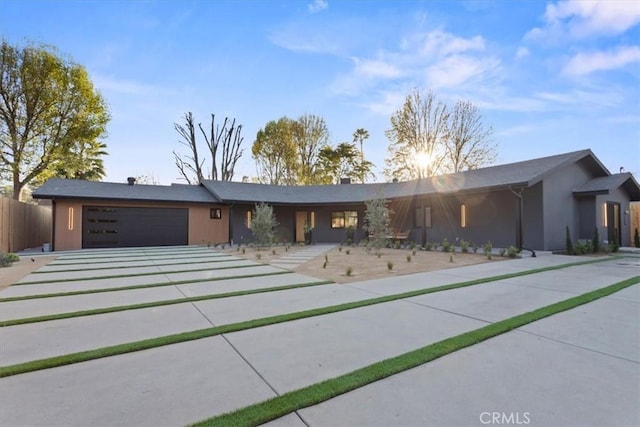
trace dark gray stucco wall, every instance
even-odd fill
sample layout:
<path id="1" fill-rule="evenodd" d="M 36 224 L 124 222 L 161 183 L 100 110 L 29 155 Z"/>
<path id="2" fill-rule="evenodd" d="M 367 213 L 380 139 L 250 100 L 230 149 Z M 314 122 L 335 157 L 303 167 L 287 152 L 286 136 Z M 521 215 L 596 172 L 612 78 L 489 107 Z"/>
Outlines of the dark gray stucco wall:
<path id="1" fill-rule="evenodd" d="M 606 195 L 600 195 L 596 196 L 595 209 L 596 225 L 598 226 L 600 238 L 602 241 L 607 240 L 607 227 L 603 227 L 602 206 L 606 203 L 620 203 L 620 219 L 621 237 L 620 246 L 632 246 L 631 235 L 631 228 L 630 205 L 629 196 L 623 188 L 619 188 L 611 191 Z"/>
<path id="2" fill-rule="evenodd" d="M 578 214 L 578 221 L 577 232 L 572 231 L 572 236 L 573 240 L 589 240 L 593 239 L 595 227 L 599 225 L 596 218 L 596 196 L 586 196 L 584 197 L 576 198 Z M 598 233 L 603 233 L 600 229 Z"/>
<path id="3" fill-rule="evenodd" d="M 544 234 L 543 195 L 544 183 L 540 182 L 531 187 L 525 188 L 522 193 L 523 197 L 523 247 L 535 250 L 544 250 Z"/>
<path id="4" fill-rule="evenodd" d="M 544 224 L 544 250 L 564 250 L 566 241 L 565 229 L 568 225 L 573 235 L 578 228 L 578 213 L 577 200 L 573 194 L 573 189 L 585 183 L 595 177 L 588 166 L 586 158 L 554 171 L 544 178 L 543 183 L 544 187 L 543 200 Z"/>

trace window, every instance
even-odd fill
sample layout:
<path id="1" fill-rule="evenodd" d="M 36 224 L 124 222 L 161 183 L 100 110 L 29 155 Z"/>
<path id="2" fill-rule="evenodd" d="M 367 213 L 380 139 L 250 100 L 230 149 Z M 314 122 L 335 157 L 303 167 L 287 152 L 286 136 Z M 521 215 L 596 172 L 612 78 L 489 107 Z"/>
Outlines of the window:
<path id="1" fill-rule="evenodd" d="M 331 228 L 341 228 L 350 227 L 357 228 L 358 224 L 358 211 L 341 211 L 339 212 L 332 212 L 331 217 Z"/>
<path id="2" fill-rule="evenodd" d="M 463 203 L 461 206 L 460 214 L 461 222 L 461 227 L 464 228 L 465 228 L 467 224 L 466 211 L 466 207 Z"/>
<path id="3" fill-rule="evenodd" d="M 608 227 L 608 222 L 607 207 L 607 203 L 603 203 L 602 206 L 602 226 L 604 227 Z"/>
<path id="4" fill-rule="evenodd" d="M 222 217 L 221 209 L 219 208 L 211 208 L 210 211 L 210 219 L 221 219 Z"/>
<path id="5" fill-rule="evenodd" d="M 415 221 L 416 227 L 422 227 L 431 228 L 431 207 L 424 207 L 424 211 L 420 208 L 416 208 L 415 213 Z"/>
<path id="6" fill-rule="evenodd" d="M 310 213 L 310 224 L 311 228 L 315 228 L 315 213 L 316 212 L 312 211 Z"/>
<path id="7" fill-rule="evenodd" d="M 250 210 L 246 212 L 246 221 L 245 223 L 248 229 L 251 229 L 252 219 L 252 211 Z"/>

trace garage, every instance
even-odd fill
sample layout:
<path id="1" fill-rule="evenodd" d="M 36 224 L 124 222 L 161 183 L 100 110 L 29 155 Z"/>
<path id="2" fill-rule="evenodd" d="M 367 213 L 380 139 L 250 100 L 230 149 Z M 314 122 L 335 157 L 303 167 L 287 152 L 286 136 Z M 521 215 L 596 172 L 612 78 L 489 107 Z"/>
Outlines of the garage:
<path id="1" fill-rule="evenodd" d="M 129 207 L 99 206 L 83 206 L 82 225 L 82 248 L 130 247 L 188 245 L 189 213 L 188 208 L 151 208 Z"/>

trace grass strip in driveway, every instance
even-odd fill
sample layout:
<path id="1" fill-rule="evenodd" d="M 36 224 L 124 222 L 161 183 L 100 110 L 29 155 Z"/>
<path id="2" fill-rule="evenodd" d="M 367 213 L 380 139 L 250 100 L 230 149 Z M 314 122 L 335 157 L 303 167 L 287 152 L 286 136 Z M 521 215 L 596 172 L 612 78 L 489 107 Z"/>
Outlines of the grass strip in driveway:
<path id="1" fill-rule="evenodd" d="M 640 275 L 590 292 L 589 292 L 467 332 L 448 338 L 401 355 L 386 359 L 337 377 L 307 386 L 255 404 L 193 424 L 198 427 L 211 426 L 256 426 L 274 420 L 298 410 L 321 403 L 335 397 L 388 377 L 419 366 L 444 356 L 536 321 L 582 305 L 612 294 L 640 282 Z"/>
<path id="2" fill-rule="evenodd" d="M 292 274 L 294 271 L 285 270 L 268 273 L 246 274 L 242 275 L 226 276 L 202 279 L 185 280 L 177 281 L 161 282 L 139 285 L 131 285 L 131 286 L 91 289 L 80 291 L 75 291 L 55 293 L 30 295 L 14 297 L 0 298 L 0 303 L 5 302 L 12 302 L 33 299 L 80 295 L 117 291 L 138 289 L 177 285 L 184 285 L 223 280 L 248 278 L 268 276 L 284 274 Z"/>
<path id="3" fill-rule="evenodd" d="M 114 260 L 88 261 L 66 262 L 68 258 L 59 258 L 47 264 L 47 266 L 66 266 L 83 265 L 104 264 L 118 262 L 118 263 L 139 262 L 144 261 L 139 259 L 129 259 L 113 261 Z M 215 252 L 208 252 L 194 256 L 190 254 L 183 256 L 153 256 L 148 260 L 153 261 L 178 260 L 196 258 L 209 258 L 214 259 L 223 257 L 232 256 L 234 255 L 228 255 Z"/>
<path id="4" fill-rule="evenodd" d="M 214 249 L 202 249 L 186 250 L 160 251 L 153 253 L 146 253 L 139 251 L 117 252 L 105 252 L 104 255 L 99 253 L 73 254 L 66 254 L 62 252 L 58 255 L 59 259 L 66 260 L 78 260 L 78 261 L 99 259 L 120 258 L 126 257 L 127 258 L 132 258 L 161 256 L 193 254 L 218 253 Z"/>
<path id="5" fill-rule="evenodd" d="M 29 372 L 72 364 L 133 352 L 189 341 L 211 337 L 224 334 L 312 317 L 329 314 L 422 295 L 518 277 L 580 265 L 602 262 L 602 258 L 588 261 L 570 263 L 489 277 L 395 294 L 330 306 L 255 319 L 175 334 L 74 353 L 0 367 L 0 378 Z"/>
<path id="6" fill-rule="evenodd" d="M 45 274 L 67 272 L 77 272 L 103 270 L 128 269 L 135 268 L 154 267 L 158 267 L 158 264 L 148 264 L 146 265 L 124 266 L 100 267 L 81 269 L 76 268 L 55 270 L 42 271 L 40 270 L 31 272 L 30 274 Z M 227 259 L 215 259 L 203 261 L 191 261 L 171 263 L 161 263 L 162 266 L 182 265 L 199 264 L 216 263 L 223 262 L 244 261 L 247 259 L 241 258 L 234 258 L 230 259 L 225 257 Z M 214 258 L 220 258 L 219 256 Z M 51 264 L 46 265 L 50 266 Z"/>
<path id="7" fill-rule="evenodd" d="M 335 283 L 331 281 L 318 281 L 312 282 L 278 286 L 266 288 L 262 288 L 214 294 L 205 295 L 193 297 L 188 297 L 144 303 L 109 307 L 48 315 L 33 317 L 0 321 L 0 327 L 4 327 L 32 323 L 70 318 L 103 314 L 131 310 L 163 306 L 184 303 L 195 302 L 216 299 L 271 292 L 300 288 L 329 284 Z"/>
<path id="8" fill-rule="evenodd" d="M 86 277 L 62 279 L 54 279 L 38 281 L 20 282 L 14 284 L 10 286 L 34 285 L 67 282 L 94 280 L 119 278 L 136 277 L 155 275 L 177 274 L 195 272 L 217 270 L 221 270 L 264 266 L 266 264 L 248 264 L 250 265 L 231 266 L 212 268 L 206 268 L 187 270 L 164 271 L 130 274 L 121 274 L 92 277 Z M 47 272 L 51 274 L 55 272 Z M 160 267 L 156 265 L 155 267 Z M 250 262 L 249 260 L 245 260 Z"/>

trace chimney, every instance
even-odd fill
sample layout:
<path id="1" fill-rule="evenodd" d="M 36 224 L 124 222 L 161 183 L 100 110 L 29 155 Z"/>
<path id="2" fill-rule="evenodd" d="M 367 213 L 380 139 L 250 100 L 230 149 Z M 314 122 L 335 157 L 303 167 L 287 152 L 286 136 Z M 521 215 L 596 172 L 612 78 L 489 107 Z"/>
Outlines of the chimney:
<path id="1" fill-rule="evenodd" d="M 351 184 L 351 178 L 346 177 L 348 178 L 341 178 L 340 180 L 340 184 Z"/>
<path id="2" fill-rule="evenodd" d="M 136 181 L 136 178 L 134 177 L 128 177 L 127 180 L 128 181 L 128 185 L 135 185 Z"/>

